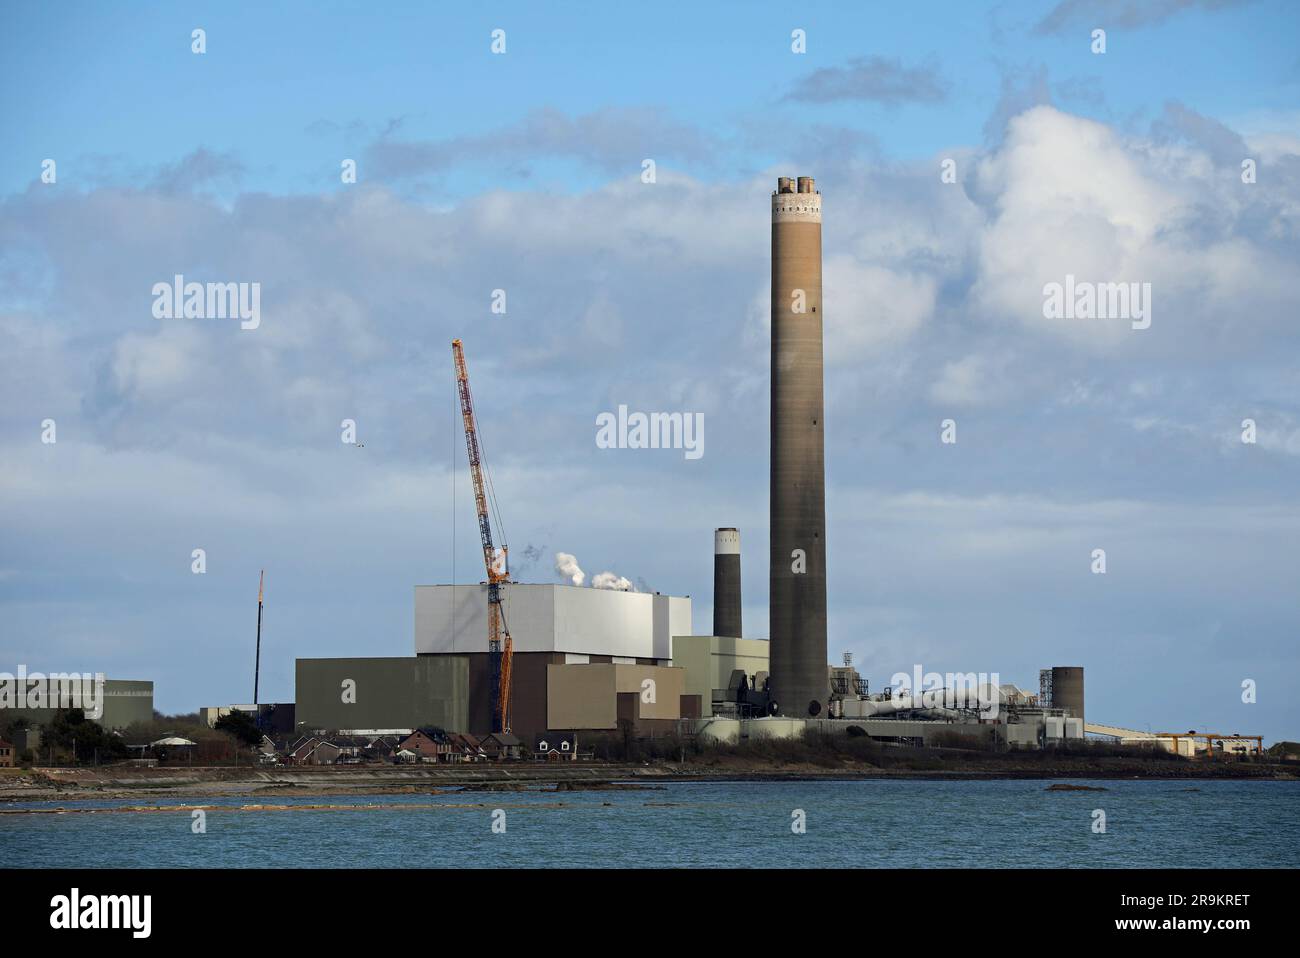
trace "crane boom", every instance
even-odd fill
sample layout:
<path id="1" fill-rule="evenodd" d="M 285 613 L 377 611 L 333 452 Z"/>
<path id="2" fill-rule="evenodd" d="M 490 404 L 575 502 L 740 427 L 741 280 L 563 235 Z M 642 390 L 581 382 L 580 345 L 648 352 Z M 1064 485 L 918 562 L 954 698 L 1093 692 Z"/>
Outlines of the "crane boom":
<path id="1" fill-rule="evenodd" d="M 458 393 L 474 490 L 476 510 L 488 584 L 489 653 L 491 665 L 490 689 L 493 732 L 511 732 L 510 703 L 512 655 L 512 640 L 506 623 L 501 601 L 500 584 L 508 581 L 508 551 L 503 544 L 501 564 L 497 563 L 490 522 L 475 415 L 461 340 L 457 339 L 452 342 Z"/>

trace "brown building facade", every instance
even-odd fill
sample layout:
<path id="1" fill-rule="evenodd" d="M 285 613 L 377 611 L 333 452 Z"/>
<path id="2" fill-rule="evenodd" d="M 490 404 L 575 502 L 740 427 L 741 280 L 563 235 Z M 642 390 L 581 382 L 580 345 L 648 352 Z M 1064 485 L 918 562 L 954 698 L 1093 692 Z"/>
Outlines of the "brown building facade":
<path id="1" fill-rule="evenodd" d="M 655 665 L 653 660 L 639 659 L 634 663 L 614 662 L 613 656 L 585 655 L 586 662 L 574 665 L 564 653 L 540 652 L 516 652 L 512 657 L 511 732 L 525 742 L 533 742 L 537 735 L 553 729 L 588 727 L 555 725 L 549 710 L 554 699 L 550 691 L 550 669 L 557 666 L 572 670 L 601 666 L 611 669 L 655 669 L 671 671 Z M 468 653 L 461 656 L 469 661 L 469 730 L 480 736 L 485 735 L 492 730 L 491 696 L 491 661 L 488 653 Z M 611 719 L 609 724 L 598 727 L 614 727 L 613 718 L 616 706 L 613 693 L 608 690 L 609 679 L 600 679 L 597 690 L 592 691 L 600 701 L 608 700 L 600 714 Z M 559 707 L 565 718 L 573 718 L 563 712 L 566 707 L 588 702 L 587 692 L 575 686 L 565 686 L 560 693 Z M 678 718 L 679 704 L 677 698 L 685 689 L 676 686 L 669 678 L 673 699 L 672 718 Z M 624 671 L 624 683 L 628 682 L 635 673 Z M 639 679 L 635 688 L 640 689 Z"/>
<path id="2" fill-rule="evenodd" d="M 580 665 L 553 665 L 547 668 L 547 721 L 551 730 L 615 730 L 621 720 L 675 723 L 683 717 L 682 710 L 685 687 L 685 670 L 672 667 L 609 663 Z M 688 705 L 688 710 L 698 714 L 698 704 Z"/>

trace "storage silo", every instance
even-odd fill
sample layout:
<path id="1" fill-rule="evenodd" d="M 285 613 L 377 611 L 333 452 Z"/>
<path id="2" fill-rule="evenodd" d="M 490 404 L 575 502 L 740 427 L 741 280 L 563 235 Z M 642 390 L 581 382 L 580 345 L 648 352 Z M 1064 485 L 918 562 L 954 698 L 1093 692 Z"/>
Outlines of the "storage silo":
<path id="1" fill-rule="evenodd" d="M 1084 667 L 1052 667 L 1051 672 L 1051 691 L 1053 707 L 1066 710 L 1074 717 L 1085 723 L 1084 708 Z"/>

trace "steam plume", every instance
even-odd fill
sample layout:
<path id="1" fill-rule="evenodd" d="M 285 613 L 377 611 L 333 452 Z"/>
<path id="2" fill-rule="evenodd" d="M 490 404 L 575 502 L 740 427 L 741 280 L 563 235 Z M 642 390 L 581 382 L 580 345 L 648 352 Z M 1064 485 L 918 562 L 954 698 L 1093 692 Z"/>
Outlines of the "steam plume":
<path id="1" fill-rule="evenodd" d="M 558 551 L 555 555 L 555 563 L 554 568 L 557 575 L 563 579 L 567 579 L 573 586 L 581 586 L 585 583 L 586 575 L 578 565 L 574 555 Z"/>
<path id="2" fill-rule="evenodd" d="M 592 582 L 592 588 L 626 591 L 635 591 L 631 582 L 627 578 L 605 571 L 594 576 Z"/>

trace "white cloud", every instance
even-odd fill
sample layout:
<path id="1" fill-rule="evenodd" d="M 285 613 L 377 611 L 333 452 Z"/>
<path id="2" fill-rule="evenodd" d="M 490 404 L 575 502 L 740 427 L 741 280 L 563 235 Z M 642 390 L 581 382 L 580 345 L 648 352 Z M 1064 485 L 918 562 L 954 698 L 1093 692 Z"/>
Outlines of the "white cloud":
<path id="1" fill-rule="evenodd" d="M 849 256 L 833 255 L 824 260 L 823 297 L 825 305 L 824 340 L 832 345 L 825 356 L 829 365 L 858 362 L 872 351 L 907 339 L 934 313 L 938 285 L 933 277 L 921 273 L 897 271 L 880 265 L 861 263 Z"/>
<path id="2" fill-rule="evenodd" d="M 960 406 L 978 405 L 999 399 L 1006 393 L 1005 382 L 1001 375 L 1005 368 L 1005 363 L 980 354 L 971 354 L 960 359 L 945 363 L 930 389 L 930 396 L 936 403 Z"/>
<path id="3" fill-rule="evenodd" d="M 1106 125 L 1040 105 L 1012 119 L 1003 146 L 978 165 L 977 184 L 991 211 L 979 241 L 979 272 L 971 298 L 986 318 L 1060 336 L 1073 346 L 1102 351 L 1157 340 L 1166 352 L 1186 352 L 1210 332 L 1227 326 L 1242 334 L 1281 319 L 1291 286 L 1284 258 L 1260 242 L 1264 238 L 1236 224 L 1245 204 L 1263 199 L 1231 173 L 1223 176 L 1204 152 L 1179 145 L 1161 145 L 1124 137 Z M 1043 317 L 1044 284 L 1065 282 L 1067 274 L 1079 281 L 1152 284 L 1152 330 L 1135 332 L 1127 319 L 1097 320 Z M 1276 206 L 1269 219 L 1282 215 L 1284 207 Z"/>
<path id="4" fill-rule="evenodd" d="M 115 386 L 123 393 L 152 397 L 171 394 L 190 381 L 195 369 L 194 352 L 201 347 L 198 334 L 193 328 L 174 323 L 154 334 L 129 333 L 118 340 L 115 346 L 112 367 Z"/>

